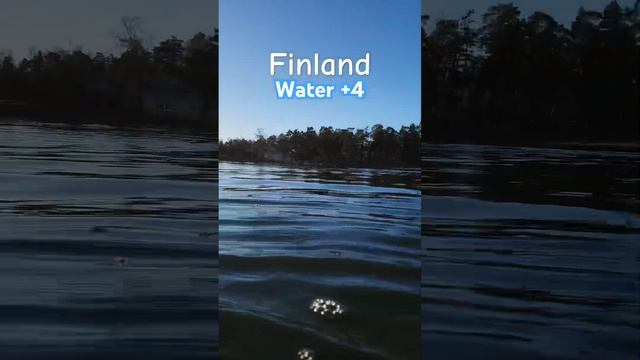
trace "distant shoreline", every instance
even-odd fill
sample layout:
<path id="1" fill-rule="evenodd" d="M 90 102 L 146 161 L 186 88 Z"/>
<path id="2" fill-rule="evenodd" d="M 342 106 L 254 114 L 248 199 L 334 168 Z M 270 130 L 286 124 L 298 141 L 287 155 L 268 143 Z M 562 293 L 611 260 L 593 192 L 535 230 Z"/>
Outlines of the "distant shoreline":
<path id="1" fill-rule="evenodd" d="M 60 123 L 72 125 L 105 125 L 120 128 L 141 130 L 147 128 L 156 128 L 176 130 L 188 132 L 200 132 L 215 133 L 216 135 L 212 141 L 217 140 L 217 119 L 212 119 L 208 121 L 195 122 L 177 118 L 160 118 L 142 115 L 109 113 L 101 112 L 98 114 L 89 110 L 76 111 L 72 112 L 64 111 L 46 111 L 32 107 L 29 112 L 18 112 L 14 113 L 0 112 L 0 122 L 4 122 L 14 120 L 29 121 L 43 123 Z"/>

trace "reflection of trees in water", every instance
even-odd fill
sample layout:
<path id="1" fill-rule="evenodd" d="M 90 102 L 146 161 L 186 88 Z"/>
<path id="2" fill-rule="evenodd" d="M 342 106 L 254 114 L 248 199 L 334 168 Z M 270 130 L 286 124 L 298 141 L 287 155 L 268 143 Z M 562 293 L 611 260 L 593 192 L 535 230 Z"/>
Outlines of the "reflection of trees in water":
<path id="1" fill-rule="evenodd" d="M 494 201 L 533 203 L 546 203 L 593 208 L 622 210 L 635 213 L 639 212 L 640 192 L 636 165 L 638 158 L 637 153 L 583 151 L 536 148 L 518 148 L 491 146 L 463 145 L 425 145 L 424 152 L 427 156 L 422 163 L 423 178 L 422 183 L 424 195 L 461 195 Z"/>
<path id="2" fill-rule="evenodd" d="M 623 140 L 638 138 L 638 47 L 640 43 L 640 20 L 637 9 L 623 8 L 614 0 L 602 12 L 580 9 L 569 29 L 558 23 L 548 14 L 536 12 L 525 18 L 517 7 L 511 4 L 501 4 L 491 7 L 481 16 L 481 26 L 475 26 L 471 11 L 460 19 L 438 21 L 430 33 L 425 25 L 423 33 L 423 116 L 425 135 L 429 139 L 514 141 L 556 138 L 566 138 Z M 429 16 L 423 16 L 425 24 L 429 21 Z"/>

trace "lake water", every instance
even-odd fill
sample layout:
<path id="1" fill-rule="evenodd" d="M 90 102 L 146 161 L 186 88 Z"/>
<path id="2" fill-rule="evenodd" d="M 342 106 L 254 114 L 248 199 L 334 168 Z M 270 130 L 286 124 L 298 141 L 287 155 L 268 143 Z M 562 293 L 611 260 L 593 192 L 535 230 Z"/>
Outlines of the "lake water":
<path id="1" fill-rule="evenodd" d="M 459 145 L 428 145 L 423 147 L 423 270 L 422 277 L 423 359 L 638 359 L 640 352 L 640 192 L 639 153 Z"/>
<path id="2" fill-rule="evenodd" d="M 317 359 L 382 359 L 397 360 L 418 358 L 420 345 L 420 209 L 419 170 L 362 170 L 291 168 L 278 166 L 220 163 L 220 296 L 221 354 L 223 359 L 293 359 L 301 348 L 314 349 Z M 315 298 L 330 298 L 346 306 L 347 314 L 341 319 L 327 320 L 308 308 Z"/>
<path id="3" fill-rule="evenodd" d="M 422 205 L 416 171 L 313 169 L 221 163 L 221 296 L 222 347 L 228 359 L 290 359 L 303 347 L 315 349 L 318 359 L 415 359 L 419 351 L 420 291 L 422 295 L 422 358 L 427 359 L 471 358 L 504 359 L 637 359 L 640 348 L 640 178 L 637 153 L 455 145 L 431 145 L 424 147 Z M 24 359 L 212 359 L 218 354 L 217 170 L 215 141 L 210 134 L 197 135 L 150 129 L 126 130 L 94 125 L 47 124 L 0 119 L 0 359 Z M 344 318 L 327 322 L 308 309 L 315 297 L 333 298 L 348 307 Z M 422 211 L 422 259 L 418 258 L 420 207 Z"/>
<path id="4" fill-rule="evenodd" d="M 0 124 L 0 359 L 210 359 L 216 357 L 218 347 L 217 296 L 217 170 L 215 140 L 209 135 L 178 134 L 165 130 L 120 130 L 104 126 L 73 126 L 61 124 L 44 124 L 4 119 Z"/>

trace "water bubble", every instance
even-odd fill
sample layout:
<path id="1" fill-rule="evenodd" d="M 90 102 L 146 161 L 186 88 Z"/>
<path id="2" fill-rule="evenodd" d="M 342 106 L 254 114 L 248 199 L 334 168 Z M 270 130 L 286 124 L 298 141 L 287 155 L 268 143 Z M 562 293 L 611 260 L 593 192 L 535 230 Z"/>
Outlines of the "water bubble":
<path id="1" fill-rule="evenodd" d="M 342 317 L 345 313 L 345 307 L 337 301 L 329 299 L 315 298 L 311 304 L 310 309 L 315 313 L 319 313 L 323 318 L 328 319 L 338 319 Z"/>
<path id="2" fill-rule="evenodd" d="M 297 359 L 302 360 L 314 360 L 315 358 L 315 352 L 311 349 L 306 348 L 299 350 L 297 355 L 298 355 Z"/>

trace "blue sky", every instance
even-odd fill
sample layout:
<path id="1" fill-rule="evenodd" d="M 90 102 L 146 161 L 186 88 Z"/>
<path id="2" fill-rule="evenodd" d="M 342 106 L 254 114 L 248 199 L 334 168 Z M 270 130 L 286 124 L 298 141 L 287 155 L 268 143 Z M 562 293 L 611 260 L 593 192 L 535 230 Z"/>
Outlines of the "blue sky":
<path id="1" fill-rule="evenodd" d="M 361 128 L 378 123 L 395 127 L 420 122 L 420 19 L 420 0 L 269 0 L 220 0 L 220 138 L 253 138 L 259 128 L 267 135 L 276 134 L 292 129 L 305 129 L 309 127 L 332 126 L 336 128 Z M 298 56 L 311 57 L 316 50 L 323 57 L 351 57 L 358 60 L 368 50 L 371 54 L 371 75 L 363 78 L 368 93 L 363 99 L 339 96 L 329 100 L 297 100 L 277 99 L 272 78 L 269 73 L 269 53 L 274 52 L 292 52 Z M 360 77 L 334 78 L 319 76 L 308 80 L 316 82 L 334 82 L 341 84 L 343 80 L 353 82 Z"/>
<path id="2" fill-rule="evenodd" d="M 612 0 L 422 0 L 422 12 L 431 16 L 432 24 L 442 19 L 460 18 L 468 10 L 474 9 L 476 12 L 476 20 L 480 22 L 481 16 L 489 7 L 498 3 L 512 3 L 520 8 L 522 16 L 528 16 L 535 11 L 542 11 L 551 15 L 559 22 L 568 27 L 574 19 L 578 10 L 581 6 L 589 10 L 596 10 L 601 11 Z M 632 7 L 635 0 L 618 0 L 618 3 L 622 6 Z"/>
<path id="3" fill-rule="evenodd" d="M 124 16 L 140 16 L 143 20 L 143 26 L 152 41 L 159 41 L 173 35 L 186 39 L 199 31 L 210 32 L 211 28 L 218 25 L 218 0 L 32 0 L 0 0 L 0 52 L 11 51 L 15 57 L 20 58 L 28 54 L 29 48 L 50 49 L 56 47 L 66 48 L 79 46 L 88 51 L 97 51 L 108 52 L 117 51 L 112 33 L 119 30 L 119 19 Z M 511 0 L 527 15 L 538 9 L 547 12 L 564 24 L 569 24 L 574 18 L 578 8 L 582 6 L 588 9 L 601 10 L 611 0 Z M 477 14 L 482 14 L 489 6 L 505 0 L 422 0 L 422 12 L 430 14 L 434 20 L 460 17 L 467 9 L 475 9 Z M 618 0 L 622 6 L 633 6 L 634 0 Z"/>

